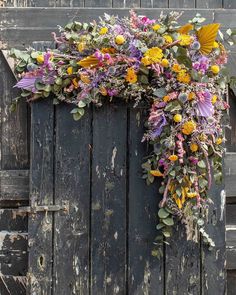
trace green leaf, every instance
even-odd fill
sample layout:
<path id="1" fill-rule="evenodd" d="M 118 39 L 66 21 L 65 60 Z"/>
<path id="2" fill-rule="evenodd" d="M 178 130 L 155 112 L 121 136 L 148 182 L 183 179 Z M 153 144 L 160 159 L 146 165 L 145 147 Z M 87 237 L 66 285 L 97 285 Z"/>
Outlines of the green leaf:
<path id="1" fill-rule="evenodd" d="M 58 77 L 55 79 L 55 84 L 58 85 L 62 85 L 62 78 Z"/>
<path id="2" fill-rule="evenodd" d="M 159 218 L 164 219 L 166 218 L 171 214 L 164 209 L 164 208 L 160 208 L 162 209 L 159 209 L 158 214 Z"/>
<path id="3" fill-rule="evenodd" d="M 160 98 L 164 97 L 167 93 L 165 88 L 160 88 L 156 89 L 153 93 L 153 95 L 159 97 Z"/>
<path id="4" fill-rule="evenodd" d="M 79 101 L 78 106 L 80 108 L 82 108 L 86 106 L 86 103 L 82 102 L 84 101 Z"/>
<path id="5" fill-rule="evenodd" d="M 163 235 L 167 238 L 169 238 L 171 235 L 172 234 L 168 231 L 162 231 Z"/>
<path id="6" fill-rule="evenodd" d="M 157 223 L 156 229 L 159 230 L 163 228 L 164 226 L 165 228 L 165 224 L 161 223 L 159 223 L 158 225 Z"/>
<path id="7" fill-rule="evenodd" d="M 169 217 L 164 219 L 163 218 L 162 222 L 167 225 L 169 226 L 173 226 L 174 224 L 174 222 L 173 217 Z"/>
<path id="8" fill-rule="evenodd" d="M 197 165 L 198 167 L 203 169 L 206 168 L 206 165 L 204 161 L 202 160 L 198 162 Z"/>
<path id="9" fill-rule="evenodd" d="M 78 113 L 73 113 L 73 119 L 76 121 L 80 120 L 80 119 L 82 116 Z"/>

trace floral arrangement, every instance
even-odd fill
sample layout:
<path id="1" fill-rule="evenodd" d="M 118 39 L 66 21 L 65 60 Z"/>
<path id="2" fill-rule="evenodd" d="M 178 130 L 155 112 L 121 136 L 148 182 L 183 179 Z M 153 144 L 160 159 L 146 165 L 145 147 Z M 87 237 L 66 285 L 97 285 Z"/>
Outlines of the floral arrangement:
<path id="1" fill-rule="evenodd" d="M 227 58 L 227 52 L 222 43 L 216 40 L 220 25 L 215 23 L 202 25 L 205 19 L 198 15 L 183 26 L 179 26 L 177 21 L 182 13 L 172 12 L 168 15 L 161 14 L 157 20 L 138 15 L 132 10 L 129 17 L 121 18 L 105 14 L 99 22 L 83 23 L 75 21 L 60 29 L 60 37 L 53 33 L 57 48 L 53 50 L 49 49 L 44 52 L 36 51 L 31 48 L 26 52 L 13 49 L 11 54 L 16 60 L 15 69 L 20 79 L 15 86 L 22 89 L 21 96 L 31 102 L 41 98 L 53 99 L 54 103 L 65 102 L 76 105 L 72 112 L 74 120 L 79 120 L 83 115 L 87 106 L 92 103 L 98 106 L 117 98 L 133 103 L 134 107 L 144 100 L 151 107 L 147 122 L 147 130 L 143 137 L 143 141 L 148 141 L 154 148 L 148 159 L 142 166 L 147 184 L 153 183 L 157 177 L 162 179 L 159 191 L 163 196 L 158 213 L 159 221 L 157 228 L 161 233 L 154 242 L 153 254 L 159 257 L 162 253 L 160 245 L 164 235 L 165 239 L 171 236 L 173 226 L 179 219 L 185 226 L 188 240 L 199 241 L 199 232 L 210 247 L 214 247 L 214 242 L 204 230 L 204 221 L 207 215 L 208 206 L 212 202 L 207 195 L 214 176 L 216 182 L 221 181 L 222 175 L 222 161 L 224 134 L 222 124 L 223 112 L 230 107 L 224 99 L 229 79 L 225 73 Z"/>

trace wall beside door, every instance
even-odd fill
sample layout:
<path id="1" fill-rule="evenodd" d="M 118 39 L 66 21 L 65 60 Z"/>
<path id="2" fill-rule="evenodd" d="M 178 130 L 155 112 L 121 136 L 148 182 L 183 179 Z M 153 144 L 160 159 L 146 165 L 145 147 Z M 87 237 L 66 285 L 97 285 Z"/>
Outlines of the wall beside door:
<path id="1" fill-rule="evenodd" d="M 0 75 L 1 119 L 1 130 L 0 203 L 1 207 L 0 214 L 0 258 L 1 271 L 0 282 L 1 294 L 25 294 L 26 275 L 28 268 L 27 216 L 23 214 L 16 214 L 14 209 L 28 204 L 29 184 L 29 160 L 30 130 L 29 108 L 25 103 L 21 103 L 16 113 L 12 113 L 9 106 L 12 100 L 18 94 L 11 89 L 15 82 L 15 78 L 11 71 L 4 55 L 0 53 L 0 63 L 1 71 Z M 216 8 L 228 9 L 224 14 L 216 13 L 216 21 L 222 22 L 226 28 L 228 26 L 236 28 L 235 15 L 236 2 L 232 0 L 149 0 L 120 1 L 116 0 L 70 0 L 0 0 L 0 7 L 85 7 L 125 8 L 129 7 L 140 8 L 195 8 L 199 9 Z M 227 230 L 226 234 L 227 242 L 228 295 L 235 295 L 236 285 L 236 222 L 235 218 L 236 212 L 236 191 L 234 185 L 236 161 L 235 157 L 236 149 L 235 117 L 236 113 L 235 99 L 232 94 L 230 99 L 231 107 L 231 118 L 232 130 L 227 132 L 228 141 L 227 145 L 226 170 L 226 186 L 227 199 L 226 212 Z M 28 18 L 23 25 L 20 19 L 20 14 L 25 15 L 23 10 L 15 14 L 5 10 L 1 13 L 1 21 L 0 28 L 9 28 L 1 33 L 0 44 L 2 50 L 13 46 L 23 47 L 25 43 L 29 44 L 35 40 L 47 40 L 54 26 L 52 20 L 42 35 L 42 29 L 32 31 L 31 26 L 40 26 L 34 13 L 39 14 L 32 9 L 29 13 Z M 17 27 L 24 26 L 25 34 L 13 28 L 18 19 Z M 231 63 L 233 71 L 236 66 L 233 49 Z M 46 19 L 50 22 L 50 15 L 45 11 L 42 16 L 46 15 Z M 63 16 L 62 21 L 71 16 Z"/>

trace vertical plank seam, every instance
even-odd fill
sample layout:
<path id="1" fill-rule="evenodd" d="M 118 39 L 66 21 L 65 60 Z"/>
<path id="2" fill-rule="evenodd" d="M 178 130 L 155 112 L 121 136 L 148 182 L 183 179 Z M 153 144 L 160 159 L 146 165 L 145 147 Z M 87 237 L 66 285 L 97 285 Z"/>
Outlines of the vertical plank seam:
<path id="1" fill-rule="evenodd" d="M 130 109 L 131 108 L 127 107 L 126 116 L 126 142 L 126 259 L 125 257 L 126 263 L 126 268 L 125 266 L 126 272 L 125 278 L 126 290 L 126 295 L 130 294 L 129 293 L 129 271 L 130 273 L 129 266 L 129 163 L 130 157 L 129 159 L 130 153 L 129 145 L 130 141 Z"/>
<path id="2" fill-rule="evenodd" d="M 53 160 L 53 204 L 55 204 L 56 198 L 55 194 L 56 178 L 56 148 L 57 140 L 56 136 L 57 126 L 57 111 L 55 105 L 53 107 L 53 137 L 52 141 L 53 147 L 52 151 L 53 155 L 52 154 Z M 55 249 L 55 237 L 56 239 L 55 232 L 55 216 L 56 212 L 52 212 L 52 258 L 51 265 L 52 263 L 51 272 L 51 278 L 52 276 L 51 285 L 51 295 L 55 294 L 54 293 L 55 287 L 55 280 L 54 276 L 55 272 L 55 257 L 54 253 Z"/>
<path id="3" fill-rule="evenodd" d="M 89 196 L 90 200 L 89 201 L 89 235 L 88 240 L 89 238 L 88 245 L 89 243 L 88 254 L 88 269 L 89 267 L 88 274 L 89 278 L 88 279 L 88 287 L 89 295 L 91 294 L 92 286 L 92 277 L 91 279 L 92 271 L 91 273 L 92 267 L 92 249 L 91 244 L 92 230 L 91 225 L 92 227 L 92 183 L 93 179 L 92 175 L 93 161 L 93 115 L 94 109 L 92 105 L 90 108 L 91 117 L 90 118 L 90 144 L 91 146 L 89 148 L 90 172 L 89 177 L 90 177 Z"/>

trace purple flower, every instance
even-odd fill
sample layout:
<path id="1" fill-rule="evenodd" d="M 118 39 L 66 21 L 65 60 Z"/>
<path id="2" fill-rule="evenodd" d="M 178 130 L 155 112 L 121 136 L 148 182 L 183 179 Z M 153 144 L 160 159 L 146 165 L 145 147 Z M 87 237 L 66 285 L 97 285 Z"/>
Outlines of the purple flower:
<path id="1" fill-rule="evenodd" d="M 19 82 L 18 80 L 17 84 L 13 87 L 19 88 L 30 91 L 34 93 L 38 90 L 35 87 L 36 78 L 37 79 L 41 77 L 32 76 L 30 77 L 28 76 L 23 77 Z"/>
<path id="2" fill-rule="evenodd" d="M 214 108 L 211 101 L 211 95 L 209 91 L 207 89 L 206 91 L 200 92 L 197 93 L 198 100 L 197 105 L 198 111 L 200 116 L 206 117 L 210 117 L 212 116 L 214 112 Z"/>
<path id="3" fill-rule="evenodd" d="M 163 111 L 161 111 L 157 109 L 156 108 L 155 103 L 153 106 L 148 120 L 151 127 L 151 130 L 150 135 L 151 139 L 154 139 L 160 135 L 164 126 L 165 126 L 167 122 L 164 114 Z"/>

